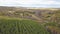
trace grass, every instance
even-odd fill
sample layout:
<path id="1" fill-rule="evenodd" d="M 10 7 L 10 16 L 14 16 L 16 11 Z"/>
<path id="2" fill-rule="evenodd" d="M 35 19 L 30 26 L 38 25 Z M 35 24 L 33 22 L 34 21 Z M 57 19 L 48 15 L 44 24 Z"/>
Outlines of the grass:
<path id="1" fill-rule="evenodd" d="M 46 31 L 42 25 L 40 25 L 35 21 L 26 19 L 25 21 L 25 19 L 15 18 L 4 17 L 0 16 L 0 34 L 48 34 L 50 33 Z"/>

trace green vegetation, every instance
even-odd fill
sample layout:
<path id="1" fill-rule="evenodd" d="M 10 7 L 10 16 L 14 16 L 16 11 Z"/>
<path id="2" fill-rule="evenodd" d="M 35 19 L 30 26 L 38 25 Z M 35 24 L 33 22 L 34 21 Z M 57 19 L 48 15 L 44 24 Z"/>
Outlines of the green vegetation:
<path id="1" fill-rule="evenodd" d="M 22 8 L 10 7 L 0 7 L 0 34 L 60 34 L 59 31 L 60 33 L 60 9 L 58 8 L 53 9 L 55 8 L 49 8 L 35 9 L 26 9 L 24 8 L 20 9 Z M 38 22 L 38 23 L 37 24 L 37 22 Z"/>
<path id="2" fill-rule="evenodd" d="M 37 22 L 30 20 L 25 20 L 13 19 L 9 19 L 5 18 L 4 20 L 4 18 L 0 18 L 0 34 L 48 34 L 50 33 L 46 31 L 43 26 L 38 24 Z"/>

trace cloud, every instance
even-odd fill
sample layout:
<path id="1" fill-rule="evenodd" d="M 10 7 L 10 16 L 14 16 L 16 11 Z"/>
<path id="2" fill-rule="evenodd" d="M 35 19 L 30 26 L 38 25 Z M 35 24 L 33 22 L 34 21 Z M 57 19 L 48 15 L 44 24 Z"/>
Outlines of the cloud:
<path id="1" fill-rule="evenodd" d="M 1 5 L 6 6 L 18 6 L 31 7 L 60 7 L 60 1 L 58 0 L 0 0 L 0 6 L 3 6 Z"/>

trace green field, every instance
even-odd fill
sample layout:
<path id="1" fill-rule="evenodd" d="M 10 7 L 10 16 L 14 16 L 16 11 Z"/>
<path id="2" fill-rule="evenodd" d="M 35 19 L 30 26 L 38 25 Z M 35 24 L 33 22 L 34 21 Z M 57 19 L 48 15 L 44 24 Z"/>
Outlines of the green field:
<path id="1" fill-rule="evenodd" d="M 15 19 L 9 19 L 5 18 L 4 20 L 4 18 L 0 18 L 0 34 L 48 34 L 50 33 L 46 31 L 42 25 L 40 25 L 35 21 L 22 19 L 23 20 Z"/>

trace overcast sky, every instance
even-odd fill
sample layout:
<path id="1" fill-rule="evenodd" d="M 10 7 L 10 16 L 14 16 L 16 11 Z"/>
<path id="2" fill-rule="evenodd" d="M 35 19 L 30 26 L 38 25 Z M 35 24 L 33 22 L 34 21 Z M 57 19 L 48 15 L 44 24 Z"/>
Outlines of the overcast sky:
<path id="1" fill-rule="evenodd" d="M 60 8 L 60 0 L 0 0 L 0 6 L 16 6 L 29 7 L 53 7 Z"/>

